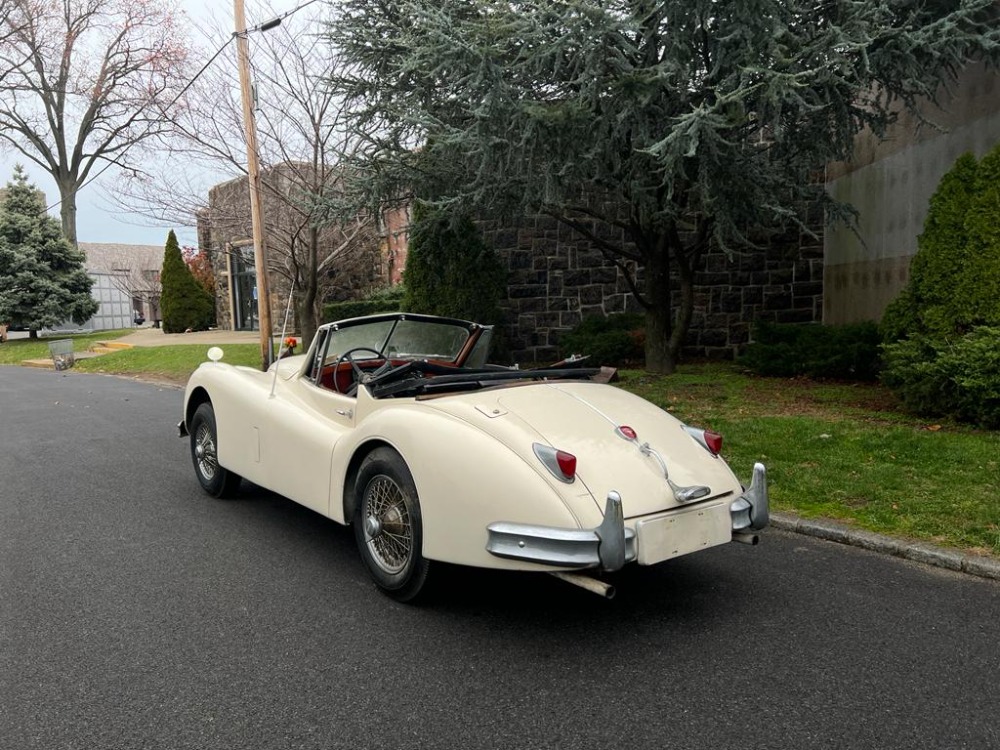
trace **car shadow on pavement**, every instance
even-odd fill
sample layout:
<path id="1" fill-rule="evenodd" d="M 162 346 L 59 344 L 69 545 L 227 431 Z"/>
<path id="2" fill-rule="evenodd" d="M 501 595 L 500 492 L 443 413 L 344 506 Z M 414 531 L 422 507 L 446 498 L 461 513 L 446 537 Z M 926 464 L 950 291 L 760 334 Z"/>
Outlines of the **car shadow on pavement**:
<path id="1" fill-rule="evenodd" d="M 740 604 L 739 599 L 746 594 L 739 575 L 740 566 L 731 559 L 743 549 L 716 548 L 649 567 L 631 566 L 603 578 L 615 587 L 616 595 L 609 600 L 544 573 L 511 572 L 435 563 L 430 591 L 416 604 L 401 605 L 380 592 L 370 580 L 356 549 L 353 531 L 279 495 L 245 481 L 238 500 L 218 502 L 222 514 L 237 513 L 245 526 L 255 527 L 254 535 L 262 540 L 279 539 L 295 547 L 296 553 L 312 558 L 315 565 L 327 568 L 332 579 L 350 578 L 351 588 L 362 587 L 378 606 L 403 607 L 433 618 L 465 618 L 470 625 L 480 619 L 520 628 L 575 628 L 580 622 L 617 628 L 630 621 L 666 618 L 677 622 L 702 621 L 706 611 L 729 609 Z"/>

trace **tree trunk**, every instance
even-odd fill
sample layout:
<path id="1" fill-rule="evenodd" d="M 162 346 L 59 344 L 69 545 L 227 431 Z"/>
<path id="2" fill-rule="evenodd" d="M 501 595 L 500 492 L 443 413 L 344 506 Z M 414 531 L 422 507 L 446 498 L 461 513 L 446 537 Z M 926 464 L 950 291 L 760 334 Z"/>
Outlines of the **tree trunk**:
<path id="1" fill-rule="evenodd" d="M 308 347 L 312 341 L 319 323 L 316 306 L 318 289 L 317 271 L 318 263 L 318 251 L 319 231 L 312 227 L 309 231 L 305 263 L 301 275 L 304 279 L 299 291 L 296 308 L 297 320 L 303 347 Z"/>
<path id="2" fill-rule="evenodd" d="M 76 187 L 75 180 L 69 179 L 58 181 L 58 188 L 60 192 L 60 214 L 63 234 L 73 246 L 77 248 L 76 220 L 77 216 L 76 195 Z"/>
<path id="3" fill-rule="evenodd" d="M 679 260 L 677 264 L 679 270 L 680 284 L 680 300 L 677 316 L 668 346 L 674 365 L 679 362 L 681 349 L 688 333 L 693 315 L 694 297 L 694 283 L 693 272 L 683 260 Z"/>
<path id="4" fill-rule="evenodd" d="M 648 243 L 643 253 L 646 276 L 644 289 L 646 308 L 646 370 L 669 375 L 675 371 L 692 321 L 695 296 L 695 270 L 709 228 L 707 224 L 700 227 L 699 235 L 692 246 L 684 248 L 676 227 L 672 227 L 653 242 Z M 672 308 L 671 265 L 676 266 L 680 287 L 680 299 L 675 320 Z"/>
<path id="5" fill-rule="evenodd" d="M 672 303 L 670 283 L 670 252 L 666 238 L 662 237 L 652 243 L 644 254 L 646 316 L 645 347 L 646 371 L 667 374 L 673 373 L 676 367 L 676 352 L 672 350 Z"/>

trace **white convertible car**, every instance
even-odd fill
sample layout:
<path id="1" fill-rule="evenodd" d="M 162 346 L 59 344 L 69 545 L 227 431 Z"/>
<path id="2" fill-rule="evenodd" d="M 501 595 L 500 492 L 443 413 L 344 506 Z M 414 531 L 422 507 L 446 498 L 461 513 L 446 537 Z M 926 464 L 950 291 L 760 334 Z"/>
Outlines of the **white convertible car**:
<path id="1" fill-rule="evenodd" d="M 583 368 L 577 359 L 530 371 L 486 364 L 492 328 L 467 321 L 396 312 L 322 325 L 306 354 L 279 359 L 267 372 L 225 364 L 217 347 L 191 377 L 186 389 L 180 435 L 188 435 L 196 477 L 206 492 L 219 498 L 234 495 L 243 477 L 354 529 L 360 554 L 378 587 L 403 602 L 420 595 L 437 561 L 490 568 L 547 572 L 610 598 L 615 591 L 601 576 L 631 563 L 648 565 L 731 541 L 757 543 L 756 532 L 769 523 L 765 466 L 757 464 L 748 488 L 743 486 L 720 456 L 721 436 L 683 424 L 647 401 L 607 384 L 607 371 Z"/>

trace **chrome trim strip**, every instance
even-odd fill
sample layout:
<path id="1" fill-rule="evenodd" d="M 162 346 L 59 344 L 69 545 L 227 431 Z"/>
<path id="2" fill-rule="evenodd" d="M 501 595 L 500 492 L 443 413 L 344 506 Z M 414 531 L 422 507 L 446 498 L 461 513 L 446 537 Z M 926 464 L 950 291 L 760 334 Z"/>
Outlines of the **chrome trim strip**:
<path id="1" fill-rule="evenodd" d="M 639 449 L 642 454 L 646 456 L 651 456 L 657 460 L 663 472 L 665 480 L 679 503 L 684 504 L 709 496 L 712 490 L 706 486 L 679 486 L 670 479 L 668 469 L 665 460 L 647 441 L 639 445 Z"/>
<path id="2" fill-rule="evenodd" d="M 488 526 L 487 552 L 499 557 L 575 569 L 598 568 L 607 571 L 617 570 L 637 558 L 634 529 L 625 528 L 620 495 L 613 491 L 608 494 L 603 522 L 593 529 L 573 529 L 504 522 L 496 522 Z"/>

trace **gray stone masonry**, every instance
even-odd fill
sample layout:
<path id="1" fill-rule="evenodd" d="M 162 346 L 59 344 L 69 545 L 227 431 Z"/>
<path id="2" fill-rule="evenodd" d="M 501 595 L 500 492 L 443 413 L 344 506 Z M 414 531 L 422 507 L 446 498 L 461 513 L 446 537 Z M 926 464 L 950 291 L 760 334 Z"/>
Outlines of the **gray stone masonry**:
<path id="1" fill-rule="evenodd" d="M 508 298 L 500 303 L 507 316 L 506 333 L 514 360 L 522 363 L 549 362 L 559 358 L 559 336 L 573 328 L 586 316 L 641 311 L 622 273 L 581 235 L 550 217 L 527 217 L 515 223 L 483 222 L 481 226 L 487 239 L 506 262 L 510 272 Z M 792 323 L 821 321 L 823 305 L 823 239 L 796 233 L 770 242 L 763 250 L 707 253 L 697 270 L 697 288 L 692 324 L 683 353 L 688 358 L 734 359 L 750 340 L 751 325 L 757 321 Z M 624 241 L 623 230 L 592 222 L 589 229 L 616 242 Z"/>

